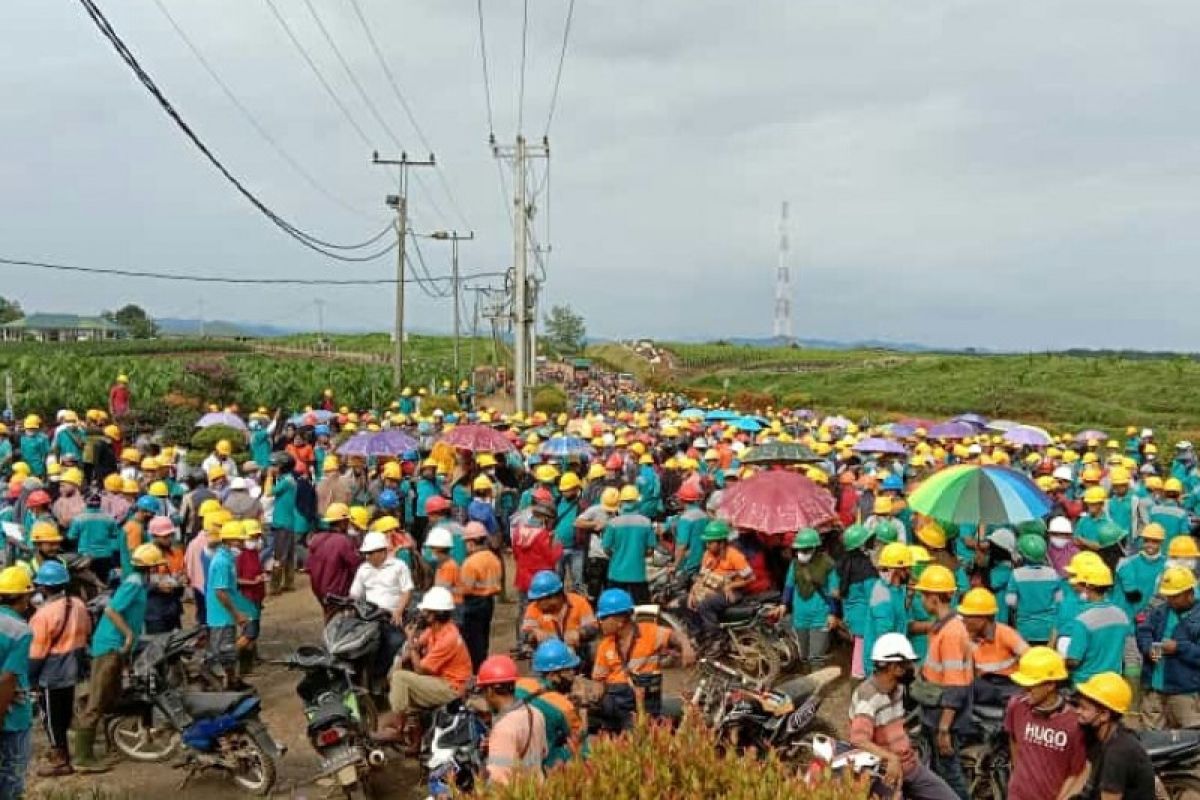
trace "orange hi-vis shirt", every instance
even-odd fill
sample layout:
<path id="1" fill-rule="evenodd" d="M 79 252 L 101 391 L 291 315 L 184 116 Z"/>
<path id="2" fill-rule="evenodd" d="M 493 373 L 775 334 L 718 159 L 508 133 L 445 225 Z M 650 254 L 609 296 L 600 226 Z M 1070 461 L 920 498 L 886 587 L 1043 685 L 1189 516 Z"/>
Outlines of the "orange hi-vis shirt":
<path id="1" fill-rule="evenodd" d="M 540 611 L 536 602 L 532 602 L 527 606 L 521 628 L 523 633 L 533 634 L 538 631 L 565 640 L 566 633 L 587 628 L 595 628 L 597 623 L 592 607 L 585 597 L 577 593 L 569 592 L 565 594 L 567 602 L 557 616 Z"/>
<path id="2" fill-rule="evenodd" d="M 926 659 L 922 669 L 922 675 L 926 680 L 943 687 L 970 687 L 973 681 L 974 675 L 972 655 L 973 645 L 969 634 L 961 618 L 955 614 L 935 623 L 928 636 L 928 649 Z"/>
<path id="3" fill-rule="evenodd" d="M 460 582 L 460 568 L 453 559 L 448 558 L 438 566 L 435 574 L 434 585 L 446 589 L 452 593 L 456 604 L 461 604 L 463 600 L 462 589 Z"/>
<path id="4" fill-rule="evenodd" d="M 457 626 L 451 622 L 432 626 L 421 633 L 418 639 L 418 644 L 426 648 L 420 662 L 421 668 L 426 672 L 449 683 L 456 691 L 462 694 L 473 673 L 469 652 Z"/>
<path id="5" fill-rule="evenodd" d="M 735 548 L 727 545 L 723 553 L 719 556 L 706 552 L 703 557 L 701 567 L 701 572 L 711 573 L 723 578 L 734 577 L 752 577 L 754 573 L 747 560 L 743 554 Z"/>
<path id="6" fill-rule="evenodd" d="M 501 592 L 502 564 L 495 554 L 489 550 L 481 550 L 469 555 L 461 566 L 459 577 L 459 596 L 491 597 Z"/>
<path id="7" fill-rule="evenodd" d="M 616 635 L 603 637 L 598 646 L 593 668 L 593 679 L 610 685 L 619 684 L 631 685 L 630 674 L 649 675 L 661 673 L 660 658 L 670 639 L 672 630 L 649 622 L 636 623 L 633 637 L 626 650 L 622 651 Z"/>
<path id="8" fill-rule="evenodd" d="M 993 623 L 983 639 L 975 640 L 973 654 L 974 667 L 978 676 L 990 675 L 1010 676 L 1016 671 L 1020 657 L 1029 649 L 1028 645 L 1015 629 L 1002 623 Z"/>
<path id="9" fill-rule="evenodd" d="M 123 531 L 125 536 L 127 551 L 131 554 L 141 545 L 147 543 L 148 539 L 143 524 L 135 519 L 130 518 L 123 527 Z"/>

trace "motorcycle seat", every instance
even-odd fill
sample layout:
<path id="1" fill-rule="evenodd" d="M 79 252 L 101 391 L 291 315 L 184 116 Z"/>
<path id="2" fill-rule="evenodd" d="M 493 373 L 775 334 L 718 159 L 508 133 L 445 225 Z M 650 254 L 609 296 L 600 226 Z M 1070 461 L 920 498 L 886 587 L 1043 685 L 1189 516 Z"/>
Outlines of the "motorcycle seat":
<path id="1" fill-rule="evenodd" d="M 1136 732 L 1138 737 L 1151 759 L 1156 762 L 1168 760 L 1200 748 L 1200 730 L 1191 729 L 1161 730 Z"/>
<path id="2" fill-rule="evenodd" d="M 244 700 L 258 697 L 253 691 L 246 692 L 190 692 L 183 695 L 183 704 L 188 713 L 197 718 L 203 718 L 219 716 L 230 711 Z"/>
<path id="3" fill-rule="evenodd" d="M 806 676 L 799 676 L 779 684 L 773 688 L 773 691 L 788 696 L 795 705 L 799 706 L 812 695 L 815 687 L 813 681 Z"/>
<path id="4" fill-rule="evenodd" d="M 991 722 L 1003 722 L 1006 710 L 1003 706 L 981 705 L 973 705 L 973 714 L 980 720 Z"/>
<path id="5" fill-rule="evenodd" d="M 737 623 L 744 622 L 753 618 L 758 610 L 759 604 L 744 600 L 730 606 L 723 611 L 720 616 L 720 620 L 725 623 Z"/>

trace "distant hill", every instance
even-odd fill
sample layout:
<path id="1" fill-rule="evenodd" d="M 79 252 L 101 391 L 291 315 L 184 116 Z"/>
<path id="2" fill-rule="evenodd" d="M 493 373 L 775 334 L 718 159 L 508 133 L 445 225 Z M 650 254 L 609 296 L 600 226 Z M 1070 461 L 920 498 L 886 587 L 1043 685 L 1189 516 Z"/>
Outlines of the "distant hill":
<path id="1" fill-rule="evenodd" d="M 154 320 L 162 334 L 172 336 L 199 336 L 202 329 L 206 335 L 220 338 L 247 337 L 260 338 L 282 336 L 296 331 L 276 326 L 220 320 L 204 320 L 173 318 L 159 318 Z"/>

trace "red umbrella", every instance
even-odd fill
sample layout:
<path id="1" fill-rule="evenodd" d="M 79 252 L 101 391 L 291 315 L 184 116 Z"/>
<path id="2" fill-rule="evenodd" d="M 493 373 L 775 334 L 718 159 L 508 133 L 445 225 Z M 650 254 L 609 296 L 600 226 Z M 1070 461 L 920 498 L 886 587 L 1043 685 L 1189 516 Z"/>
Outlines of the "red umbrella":
<path id="1" fill-rule="evenodd" d="M 513 443 L 501 433 L 487 426 L 475 424 L 470 424 L 456 427 L 442 436 L 440 441 L 444 442 L 458 449 L 462 449 L 474 452 L 489 452 L 493 453 L 510 451 L 515 449 Z"/>
<path id="2" fill-rule="evenodd" d="M 746 480 L 737 482 L 723 493 L 720 512 L 735 526 L 770 534 L 793 533 L 804 527 L 815 527 L 835 519 L 834 501 L 830 493 L 802 475 L 787 471 L 770 471 L 758 473 Z"/>

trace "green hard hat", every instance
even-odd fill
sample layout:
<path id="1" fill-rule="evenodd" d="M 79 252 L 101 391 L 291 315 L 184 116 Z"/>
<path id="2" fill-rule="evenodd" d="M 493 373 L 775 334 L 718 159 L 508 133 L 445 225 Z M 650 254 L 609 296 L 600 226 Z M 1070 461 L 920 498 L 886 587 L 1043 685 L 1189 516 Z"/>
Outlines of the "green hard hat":
<path id="1" fill-rule="evenodd" d="M 1026 534 L 1019 537 L 1017 544 L 1017 549 L 1020 554 L 1027 562 L 1034 563 L 1044 563 L 1046 558 L 1047 548 L 1046 540 L 1042 536 L 1031 534 Z"/>
<path id="2" fill-rule="evenodd" d="M 898 531 L 895 525 L 890 522 L 883 522 L 875 526 L 874 534 L 878 541 L 886 545 L 898 541 Z"/>
<path id="3" fill-rule="evenodd" d="M 855 524 L 846 529 L 843 533 L 842 538 L 844 547 L 848 550 L 858 549 L 867 543 L 873 537 L 873 532 L 869 530 L 864 526 L 860 524 Z"/>
<path id="4" fill-rule="evenodd" d="M 720 520 L 713 520 L 708 522 L 703 531 L 701 537 L 702 541 L 706 542 L 717 541 L 725 541 L 729 539 L 730 535 L 730 528 L 727 522 Z"/>
<path id="5" fill-rule="evenodd" d="M 1045 537 L 1047 533 L 1047 527 L 1045 521 L 1039 519 L 1035 519 L 1020 523 L 1015 527 L 1019 537 L 1023 537 L 1029 535 L 1035 535 L 1039 537 Z"/>
<path id="6" fill-rule="evenodd" d="M 814 528 L 804 528 L 798 532 L 792 543 L 792 549 L 808 549 L 820 547 L 821 542 L 820 535 Z"/>
<path id="7" fill-rule="evenodd" d="M 1097 534 L 1097 538 L 1100 548 L 1106 548 L 1112 546 L 1120 542 L 1127 536 L 1127 532 L 1111 521 L 1104 521 L 1101 524 Z"/>

